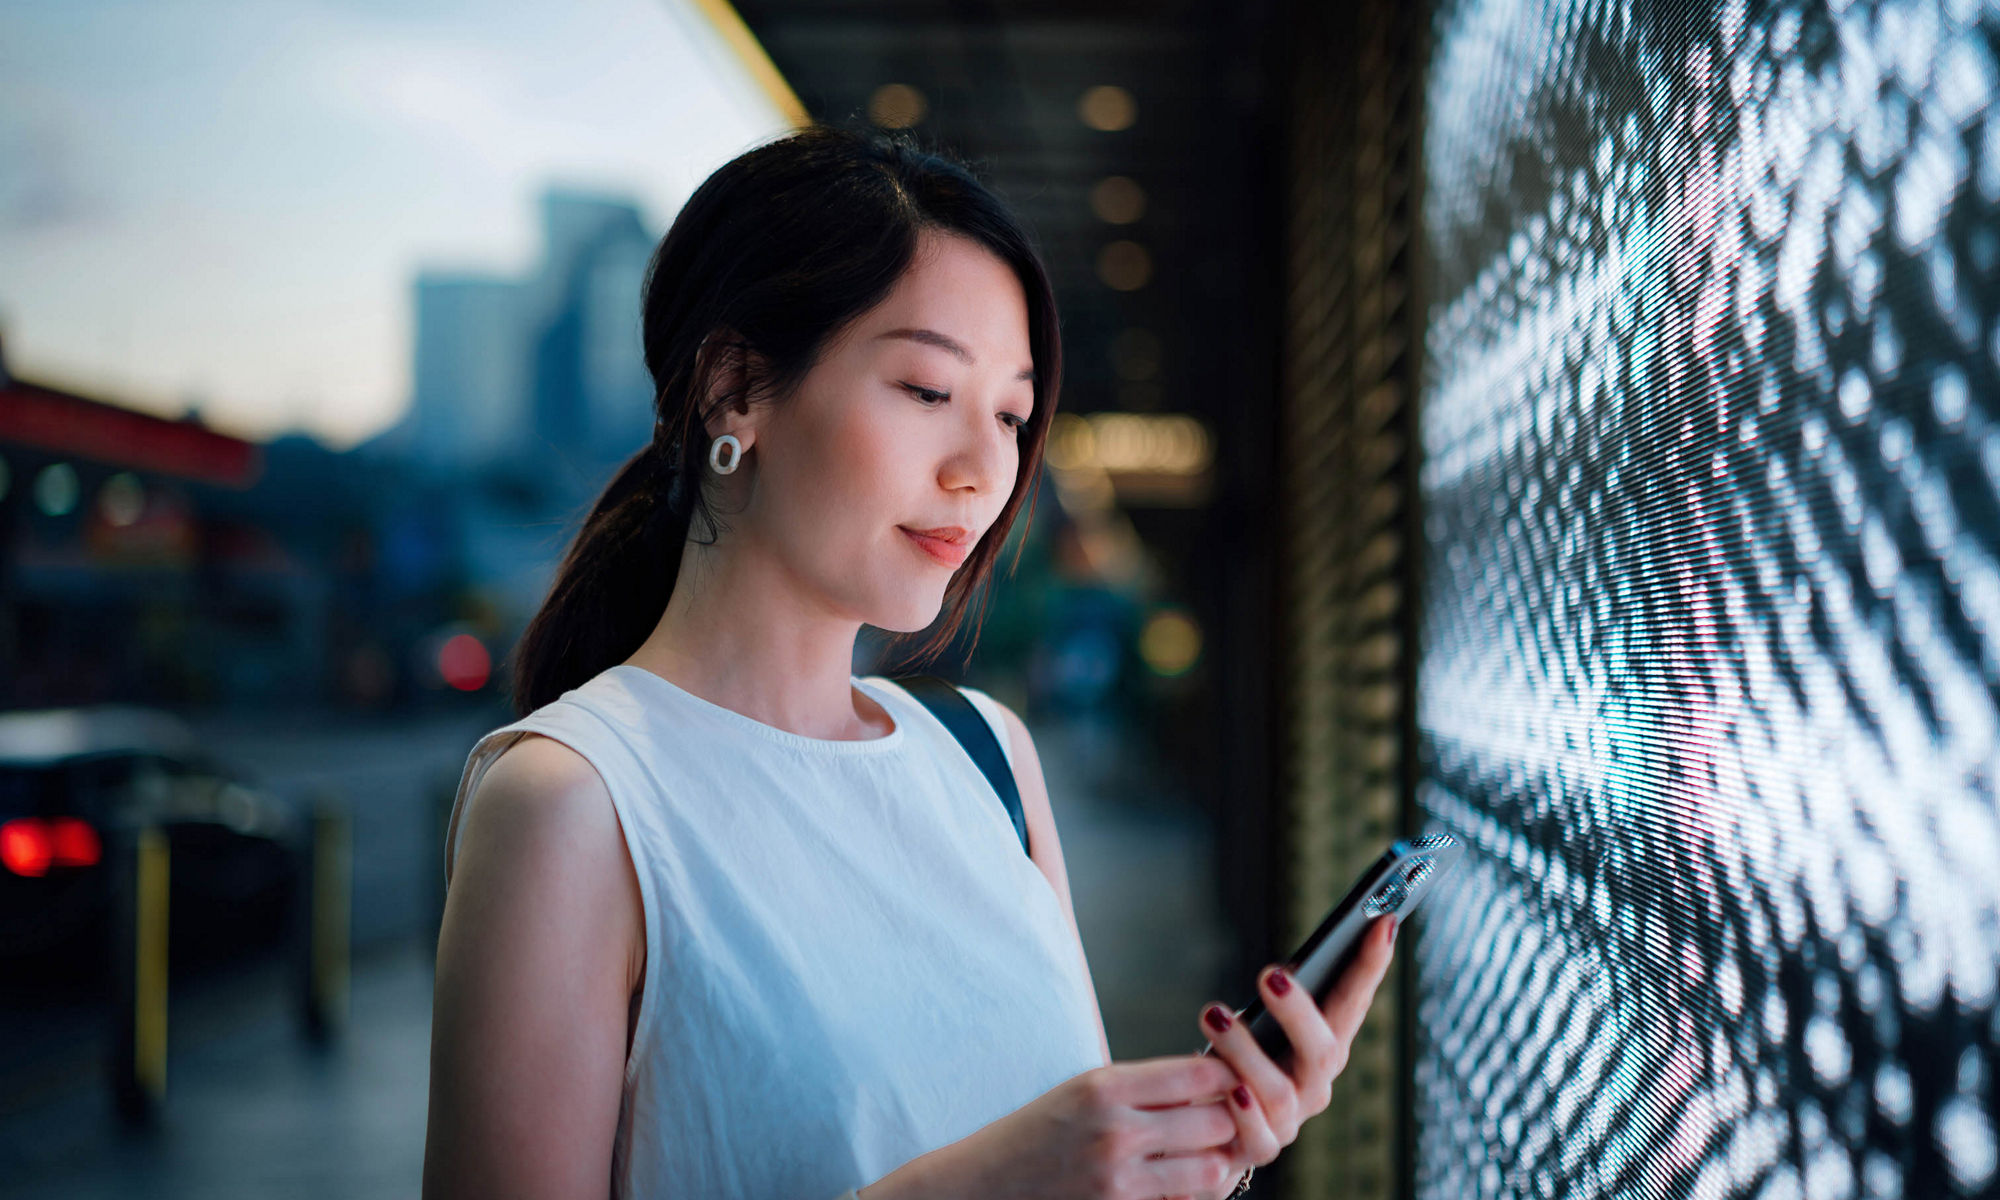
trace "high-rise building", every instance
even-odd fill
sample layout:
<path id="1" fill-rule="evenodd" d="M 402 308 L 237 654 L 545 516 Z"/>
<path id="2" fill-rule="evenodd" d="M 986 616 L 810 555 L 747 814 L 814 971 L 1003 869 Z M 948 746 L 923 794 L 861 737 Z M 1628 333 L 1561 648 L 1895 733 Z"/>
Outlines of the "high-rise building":
<path id="1" fill-rule="evenodd" d="M 527 289 L 517 281 L 492 276 L 425 273 L 415 281 L 415 329 L 414 394 L 407 448 L 421 462 L 448 470 L 488 465 L 516 450 L 528 421 L 531 377 L 523 350 Z"/>
<path id="2" fill-rule="evenodd" d="M 520 276 L 459 272 L 424 272 L 415 279 L 414 402 L 406 421 L 378 441 L 376 449 L 403 458 L 441 487 L 432 493 L 465 578 L 515 627 L 538 605 L 564 541 L 564 529 L 608 481 L 617 466 L 647 444 L 652 432 L 652 386 L 643 359 L 640 325 L 642 279 L 654 244 L 635 205 L 620 198 L 551 189 L 539 199 L 543 249 L 534 267 Z"/>
<path id="3" fill-rule="evenodd" d="M 640 333 L 641 284 L 654 241 L 634 204 L 617 198 L 551 188 L 540 200 L 543 247 L 539 262 L 526 278 L 462 273 L 422 273 L 415 282 L 416 331 L 413 412 L 392 442 L 425 465 L 456 473 L 532 466 L 554 495 L 595 490 L 616 464 L 643 446 L 650 436 L 652 387 L 644 365 Z"/>
<path id="4" fill-rule="evenodd" d="M 541 199 L 546 255 L 533 287 L 536 303 L 533 376 L 534 430 L 540 447 L 558 454 L 591 482 L 645 444 L 650 435 L 652 387 L 643 362 L 640 315 L 642 278 L 654 243 L 632 204 L 574 192 L 550 191 Z"/>

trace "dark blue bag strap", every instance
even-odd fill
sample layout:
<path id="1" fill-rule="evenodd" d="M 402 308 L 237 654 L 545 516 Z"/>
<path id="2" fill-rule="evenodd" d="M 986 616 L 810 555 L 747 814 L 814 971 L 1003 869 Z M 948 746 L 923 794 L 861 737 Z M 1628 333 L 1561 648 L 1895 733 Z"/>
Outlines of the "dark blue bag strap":
<path id="1" fill-rule="evenodd" d="M 970 700 L 951 682 L 935 676 L 915 675 L 893 680 L 914 696 L 946 726 L 980 769 L 999 797 L 1011 820 L 1025 852 L 1029 850 L 1029 839 L 1017 786 L 1011 769 L 991 726 Z"/>

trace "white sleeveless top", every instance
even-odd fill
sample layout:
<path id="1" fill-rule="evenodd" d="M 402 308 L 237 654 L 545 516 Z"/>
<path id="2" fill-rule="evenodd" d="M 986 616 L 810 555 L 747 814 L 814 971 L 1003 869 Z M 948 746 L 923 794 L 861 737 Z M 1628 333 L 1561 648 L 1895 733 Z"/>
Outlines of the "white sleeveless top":
<path id="1" fill-rule="evenodd" d="M 565 743 L 593 765 L 608 789 L 641 887 L 647 948 L 642 997 L 627 1063 L 612 1165 L 611 1196 L 745 1200 L 816 1200 L 869 1184 L 924 1153 L 963 1138 L 1102 1060 L 1088 982 L 1057 895 L 1026 853 L 999 798 L 951 733 L 909 693 L 880 675 L 852 680 L 895 719 L 894 732 L 874 740 L 834 741 L 793 734 L 706 701 L 641 667 L 619 664 L 475 744 L 459 783 L 446 851 L 453 858 L 467 800 L 498 753 L 531 732 Z M 1010 758 L 1011 748 L 995 701 L 966 687 Z"/>

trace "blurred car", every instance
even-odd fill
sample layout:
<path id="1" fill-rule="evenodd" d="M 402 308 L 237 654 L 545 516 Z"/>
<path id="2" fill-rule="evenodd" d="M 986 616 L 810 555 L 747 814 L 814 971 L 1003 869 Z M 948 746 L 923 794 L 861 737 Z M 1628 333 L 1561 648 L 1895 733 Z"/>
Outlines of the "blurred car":
<path id="1" fill-rule="evenodd" d="M 187 726 L 167 713 L 137 707 L 103 707 L 0 713 L 0 971 L 15 973 L 32 963 L 85 976 L 97 975 L 108 964 L 119 845 L 144 825 L 163 831 L 169 850 L 169 956 L 175 968 L 215 960 L 284 935 L 299 888 L 301 821 L 285 805 L 246 784 L 203 753 Z"/>

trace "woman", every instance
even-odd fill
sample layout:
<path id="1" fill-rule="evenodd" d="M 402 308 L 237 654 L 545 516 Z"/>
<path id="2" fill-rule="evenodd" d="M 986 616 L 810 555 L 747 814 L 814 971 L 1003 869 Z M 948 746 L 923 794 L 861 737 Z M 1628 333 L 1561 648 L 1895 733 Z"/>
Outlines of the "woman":
<path id="1" fill-rule="evenodd" d="M 1112 1064 L 1074 919 L 1056 830 L 1032 741 L 1018 717 L 968 688 L 1008 752 L 1026 812 L 1032 858 L 966 754 L 928 711 L 888 679 L 850 675 L 859 627 L 918 632 L 948 608 L 933 654 L 961 623 L 1036 475 L 1061 373 L 1058 321 L 1045 271 L 1013 216 L 960 166 L 892 142 L 815 127 L 744 153 L 697 189 L 656 252 L 644 289 L 643 348 L 658 390 L 656 439 L 624 467 L 594 507 L 517 652 L 516 721 L 473 748 L 454 809 L 436 984 L 425 1196 L 771 1198 L 1224 1196 L 1319 1111 L 1388 960 L 1393 928 L 1380 929 L 1325 1011 L 1265 971 L 1259 988 L 1301 1053 L 1287 1075 L 1220 1004 L 1205 1014 L 1212 1053 Z"/>

